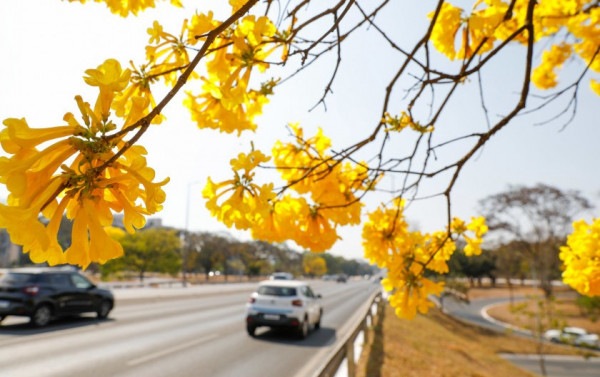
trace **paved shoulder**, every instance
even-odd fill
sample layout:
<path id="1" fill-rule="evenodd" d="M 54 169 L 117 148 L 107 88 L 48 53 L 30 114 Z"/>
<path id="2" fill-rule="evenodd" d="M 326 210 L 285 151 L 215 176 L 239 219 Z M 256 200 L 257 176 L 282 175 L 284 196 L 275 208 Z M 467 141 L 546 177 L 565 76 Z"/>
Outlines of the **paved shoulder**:
<path id="1" fill-rule="evenodd" d="M 545 355 L 528 355 L 500 354 L 503 358 L 528 371 L 542 375 L 542 363 L 543 363 L 547 377 L 596 377 L 600 376 L 600 359 L 596 358 L 588 358 L 575 356 Z"/>

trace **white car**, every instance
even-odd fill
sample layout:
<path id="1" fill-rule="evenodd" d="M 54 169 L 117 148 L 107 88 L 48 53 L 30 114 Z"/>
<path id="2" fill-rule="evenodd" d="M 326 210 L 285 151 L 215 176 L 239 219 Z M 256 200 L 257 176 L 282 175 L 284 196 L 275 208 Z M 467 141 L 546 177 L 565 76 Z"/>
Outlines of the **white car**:
<path id="1" fill-rule="evenodd" d="M 589 333 L 584 329 L 576 327 L 565 327 L 562 329 L 553 329 L 549 330 L 544 333 L 544 338 L 552 342 L 559 343 L 566 343 L 578 346 L 582 346 L 596 348 L 600 346 L 598 335 Z"/>
<path id="2" fill-rule="evenodd" d="M 322 295 L 317 295 L 306 282 L 294 280 L 267 280 L 259 283 L 256 291 L 252 293 L 247 304 L 246 326 L 249 336 L 255 336 L 255 332 L 258 327 L 266 326 L 272 328 L 286 328 L 293 329 L 301 339 L 307 336 L 311 328 L 316 330 L 320 328 L 323 309 L 320 300 Z"/>
<path id="3" fill-rule="evenodd" d="M 271 274 L 269 278 L 271 280 L 293 280 L 294 278 L 292 274 L 291 273 L 283 272 L 276 272 L 272 274 Z"/>

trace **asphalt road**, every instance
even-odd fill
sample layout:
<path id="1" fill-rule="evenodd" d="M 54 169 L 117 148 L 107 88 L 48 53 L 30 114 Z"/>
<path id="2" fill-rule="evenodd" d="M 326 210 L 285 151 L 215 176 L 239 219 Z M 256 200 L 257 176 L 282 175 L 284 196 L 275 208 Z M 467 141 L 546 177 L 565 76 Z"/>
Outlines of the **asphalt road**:
<path id="1" fill-rule="evenodd" d="M 321 329 L 313 332 L 304 340 L 299 340 L 284 332 L 258 330 L 256 339 L 246 335 L 244 319 L 245 304 L 254 284 L 164 289 L 115 290 L 117 304 L 108 320 L 98 320 L 92 316 L 56 321 L 44 329 L 32 329 L 24 320 L 9 316 L 0 327 L 0 377 L 41 377 L 60 376 L 113 377 L 138 376 L 251 377 L 288 376 L 306 377 L 322 364 L 322 359 L 350 329 L 349 324 L 370 295 L 380 286 L 369 281 L 354 281 L 343 283 L 314 281 L 314 290 L 323 295 L 324 315 Z"/>

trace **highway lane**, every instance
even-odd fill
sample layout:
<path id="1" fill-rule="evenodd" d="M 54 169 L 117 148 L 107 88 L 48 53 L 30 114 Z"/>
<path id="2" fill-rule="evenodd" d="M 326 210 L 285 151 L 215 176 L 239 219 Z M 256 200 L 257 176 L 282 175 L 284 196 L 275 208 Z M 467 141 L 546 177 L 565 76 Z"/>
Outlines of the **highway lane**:
<path id="1" fill-rule="evenodd" d="M 350 281 L 345 284 L 315 281 L 313 285 L 316 292 L 323 295 L 324 315 L 321 329 L 311 333 L 305 340 L 299 340 L 287 333 L 260 329 L 255 339 L 246 335 L 244 322 L 245 304 L 254 285 L 240 285 L 239 289 L 219 291 L 219 287 L 203 292 L 201 287 L 182 292 L 183 288 L 173 290 L 173 295 L 155 298 L 148 294 L 147 290 L 134 299 L 117 294 L 117 305 L 107 321 L 99 321 L 92 316 L 58 321 L 43 329 L 33 329 L 22 320 L 7 319 L 0 328 L 0 376 L 11 377 L 128 376 L 207 376 L 214 377 L 259 376 L 263 377 L 304 375 L 318 364 L 317 358 L 333 347 L 349 329 L 347 323 L 378 285 L 370 281 Z"/>

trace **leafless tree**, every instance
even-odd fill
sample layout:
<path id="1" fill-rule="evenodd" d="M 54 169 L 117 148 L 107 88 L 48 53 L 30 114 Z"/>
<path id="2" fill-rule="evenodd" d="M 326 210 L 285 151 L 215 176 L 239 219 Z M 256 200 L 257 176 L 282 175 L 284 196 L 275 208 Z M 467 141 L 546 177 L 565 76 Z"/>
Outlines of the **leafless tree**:
<path id="1" fill-rule="evenodd" d="M 563 191 L 555 187 L 543 184 L 538 184 L 532 187 L 518 186 L 512 186 L 506 191 L 485 198 L 480 201 L 481 212 L 486 216 L 492 237 L 508 239 L 512 248 L 528 257 L 533 278 L 539 280 L 542 289 L 547 297 L 552 296 L 552 280 L 559 277 L 560 263 L 558 256 L 559 248 L 570 231 L 571 224 L 575 216 L 592 208 L 591 203 L 577 191 Z"/>

